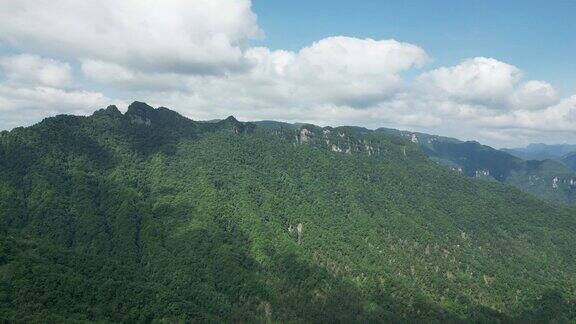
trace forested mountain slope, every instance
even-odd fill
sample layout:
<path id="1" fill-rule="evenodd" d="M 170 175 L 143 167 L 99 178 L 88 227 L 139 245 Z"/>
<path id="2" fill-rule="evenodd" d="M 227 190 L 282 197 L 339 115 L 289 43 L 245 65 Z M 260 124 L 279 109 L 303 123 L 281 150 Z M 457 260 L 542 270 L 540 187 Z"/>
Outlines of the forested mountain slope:
<path id="1" fill-rule="evenodd" d="M 531 144 L 524 148 L 510 149 L 504 149 L 502 150 L 513 155 L 527 159 L 540 160 L 551 159 L 560 162 L 573 171 L 576 171 L 576 145 L 566 144 L 553 145 L 539 144 Z"/>
<path id="2" fill-rule="evenodd" d="M 576 155 L 567 154 L 561 158 L 557 157 L 550 159 L 525 160 L 505 150 L 498 150 L 474 141 L 463 141 L 453 138 L 387 128 L 380 128 L 373 131 L 368 129 L 357 127 L 351 127 L 357 132 L 382 134 L 404 138 L 418 145 L 429 158 L 456 171 L 469 177 L 501 182 L 512 185 L 521 190 L 552 202 L 570 204 L 576 204 Z M 276 129 L 280 128 L 289 129 L 299 128 L 302 124 L 292 124 L 267 121 L 255 122 L 258 126 L 271 129 Z M 548 149 L 548 145 L 532 145 L 537 148 L 541 146 Z M 557 147 L 571 148 L 570 144 Z"/>
<path id="3" fill-rule="evenodd" d="M 133 103 L 124 115 L 112 106 L 89 117 L 56 116 L 34 126 L 0 134 L 0 320 L 49 322 L 60 321 L 163 321 L 392 322 L 513 322 L 572 321 L 576 319 L 576 210 L 548 203 L 500 183 L 471 180 L 430 160 L 415 143 L 400 137 L 351 127 L 323 128 L 312 126 L 264 128 L 230 118 L 211 123 L 193 122 L 165 108 L 154 109 L 142 103 Z"/>
<path id="4" fill-rule="evenodd" d="M 550 201 L 571 204 L 576 204 L 576 173 L 560 161 L 547 159 L 539 160 L 525 160 L 502 150 L 498 150 L 474 141 L 465 141 L 440 136 L 381 128 L 375 131 L 405 137 L 418 144 L 427 155 L 432 159 L 470 177 L 507 183 L 527 192 Z"/>

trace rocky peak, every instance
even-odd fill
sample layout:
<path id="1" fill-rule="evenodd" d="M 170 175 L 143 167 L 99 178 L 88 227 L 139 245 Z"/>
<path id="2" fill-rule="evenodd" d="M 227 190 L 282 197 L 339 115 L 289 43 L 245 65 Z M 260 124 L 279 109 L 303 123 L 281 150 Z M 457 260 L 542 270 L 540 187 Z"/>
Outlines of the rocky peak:
<path id="1" fill-rule="evenodd" d="M 251 132 L 255 129 L 255 124 L 248 122 L 241 122 L 237 120 L 234 116 L 230 116 L 218 122 L 219 127 L 226 129 L 231 129 L 234 134 L 238 135 L 242 133 Z"/>
<path id="2" fill-rule="evenodd" d="M 300 144 L 307 143 L 311 140 L 311 138 L 314 134 L 313 132 L 306 128 L 301 128 L 299 133 L 298 136 L 298 141 Z"/>
<path id="3" fill-rule="evenodd" d="M 228 116 L 225 120 L 225 121 L 235 124 L 239 123 L 239 121 L 233 116 Z"/>
<path id="4" fill-rule="evenodd" d="M 147 104 L 142 102 L 136 101 L 129 105 L 126 115 L 130 120 L 133 123 L 141 125 L 150 126 L 152 123 L 153 116 L 155 112 L 155 109 Z"/>
<path id="5" fill-rule="evenodd" d="M 117 114 L 115 113 L 120 113 L 120 112 L 116 105 L 110 105 L 104 110 L 107 112 Z"/>
<path id="6" fill-rule="evenodd" d="M 107 108 L 98 110 L 94 114 L 95 116 L 100 115 L 105 115 L 115 117 L 120 117 L 123 115 L 122 114 L 118 108 L 114 105 L 109 105 Z"/>

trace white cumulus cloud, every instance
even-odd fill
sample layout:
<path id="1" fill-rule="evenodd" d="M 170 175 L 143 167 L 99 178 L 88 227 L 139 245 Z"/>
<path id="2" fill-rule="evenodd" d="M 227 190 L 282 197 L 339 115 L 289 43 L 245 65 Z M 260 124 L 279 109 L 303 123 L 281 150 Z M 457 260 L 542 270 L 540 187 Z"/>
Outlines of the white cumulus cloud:
<path id="1" fill-rule="evenodd" d="M 20 0 L 16 1 L 3 1 L 0 13 L 0 40 L 23 51 L 74 58 L 86 58 L 122 64 L 139 70 L 184 73 L 216 73 L 247 68 L 242 52 L 249 39 L 259 36 L 260 32 L 249 0 L 128 0 L 124 1 L 108 0 Z"/>
<path id="2" fill-rule="evenodd" d="M 68 87 L 72 85 L 72 77 L 71 68 L 69 64 L 52 59 L 44 58 L 37 55 L 23 54 L 19 55 L 7 56 L 0 57 L 0 68 L 3 72 L 7 81 L 12 84 L 27 85 L 37 85 L 63 87 Z"/>
<path id="3" fill-rule="evenodd" d="M 91 113 L 96 109 L 104 107 L 113 102 L 113 100 L 98 92 L 82 90 L 67 90 L 50 87 L 41 86 L 31 87 L 14 87 L 0 84 L 0 123 L 0 129 L 10 129 L 19 126 L 27 126 L 35 123 L 46 117 L 61 114 L 69 114 L 86 115 Z M 121 101 L 115 100 L 119 104 L 123 104 Z"/>
<path id="4" fill-rule="evenodd" d="M 547 82 L 535 80 L 532 80 L 525 83 L 514 92 L 511 99 L 514 109 L 535 110 L 543 109 L 557 103 L 558 97 L 556 90 Z"/>
<path id="5" fill-rule="evenodd" d="M 422 66 L 428 59 L 427 55 L 424 50 L 413 44 L 399 42 L 395 40 L 385 40 L 361 39 L 341 36 L 323 39 L 291 55 L 289 59 L 275 61 L 275 71 L 281 72 L 272 76 L 281 78 L 290 83 L 293 93 L 292 97 L 303 98 L 309 98 L 318 102 L 357 107 L 366 107 L 398 92 L 402 85 L 401 72 L 416 66 Z"/>
<path id="6" fill-rule="evenodd" d="M 31 54 L 21 54 L 0 57 L 0 74 L 4 75 L 4 79 L 0 84 L 0 129 L 10 129 L 18 126 L 29 125 L 39 121 L 45 117 L 57 114 L 70 113 L 85 115 L 90 113 L 95 109 L 109 104 L 112 100 L 100 92 L 82 89 L 78 88 L 73 76 L 71 66 L 67 63 Z"/>
<path id="7" fill-rule="evenodd" d="M 490 107 L 498 108 L 506 104 L 510 95 L 513 91 L 516 84 L 521 79 L 521 73 L 519 69 L 511 65 L 492 58 L 478 57 L 466 60 L 455 66 L 449 67 L 442 67 L 423 74 L 418 79 L 419 86 L 428 93 L 433 96 L 440 97 L 465 103 L 480 104 Z"/>
<path id="8" fill-rule="evenodd" d="M 263 36 L 249 0 L 83 0 L 5 0 L 0 11 L 0 45 L 14 53 L 30 53 L 0 56 L 0 129 L 33 122 L 56 113 L 86 113 L 109 104 L 137 100 L 172 108 L 193 119 L 210 119 L 233 115 L 245 120 L 268 119 L 308 122 L 324 125 L 357 125 L 375 128 L 383 126 L 416 130 L 468 139 L 474 139 L 494 145 L 519 145 L 534 141 L 565 141 L 576 136 L 576 97 L 561 97 L 551 84 L 541 80 L 525 80 L 523 71 L 511 63 L 481 56 L 465 59 L 451 66 L 429 67 L 430 60 L 425 50 L 418 45 L 391 39 L 377 39 L 337 36 L 321 39 L 294 51 L 250 46 L 250 40 Z"/>

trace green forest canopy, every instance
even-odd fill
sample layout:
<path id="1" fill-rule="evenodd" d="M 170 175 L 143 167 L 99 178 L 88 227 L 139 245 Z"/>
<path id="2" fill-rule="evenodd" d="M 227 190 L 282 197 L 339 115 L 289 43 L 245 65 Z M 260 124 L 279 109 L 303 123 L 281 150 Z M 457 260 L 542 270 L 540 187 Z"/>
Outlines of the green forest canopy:
<path id="1" fill-rule="evenodd" d="M 293 128 L 265 129 L 230 118 L 214 123 L 193 122 L 165 108 L 155 109 L 136 101 L 124 115 L 112 106 L 88 117 L 57 116 L 27 128 L 20 128 L 0 134 L 0 321 L 171 321 L 371 322 L 376 321 L 449 322 L 511 322 L 574 321 L 576 317 L 576 210 L 545 202 L 508 186 L 466 178 L 429 160 L 416 145 L 395 136 L 365 132 L 354 127 L 320 128 L 310 125 Z"/>

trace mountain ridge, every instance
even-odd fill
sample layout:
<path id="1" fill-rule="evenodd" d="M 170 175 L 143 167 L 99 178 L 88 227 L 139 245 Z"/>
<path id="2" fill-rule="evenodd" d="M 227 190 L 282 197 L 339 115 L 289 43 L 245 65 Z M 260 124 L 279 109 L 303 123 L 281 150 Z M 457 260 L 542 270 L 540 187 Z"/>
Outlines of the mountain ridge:
<path id="1" fill-rule="evenodd" d="M 304 123 L 289 123 L 274 121 L 267 121 L 239 122 L 233 115 L 224 119 L 209 121 L 193 121 L 165 107 L 154 108 L 142 102 L 134 101 L 123 116 L 130 116 L 133 123 L 144 124 L 150 121 L 149 117 L 154 115 L 163 116 L 159 119 L 159 123 L 179 123 L 183 125 L 190 121 L 196 129 L 189 129 L 190 134 L 217 125 L 216 127 L 230 127 L 237 132 L 252 131 L 257 126 L 272 129 L 302 129 L 308 127 L 330 130 L 334 129 L 351 130 L 360 134 L 373 133 L 378 133 L 406 138 L 419 146 L 426 155 L 435 161 L 469 177 L 496 181 L 512 185 L 526 192 L 551 201 L 572 204 L 576 204 L 576 172 L 570 167 L 576 164 L 574 154 L 568 154 L 560 159 L 550 159 L 554 162 L 524 160 L 509 152 L 505 149 L 499 150 L 481 144 L 476 141 L 462 141 L 458 139 L 437 135 L 381 127 L 374 130 L 356 126 L 322 127 Z M 106 110 L 111 109 L 111 114 L 117 116 L 123 115 L 116 106 L 109 106 Z M 537 149 L 555 146 L 535 144 L 531 146 Z M 332 148 L 345 152 L 346 148 L 341 148 L 336 146 Z M 560 146 L 565 148 L 572 147 L 568 144 Z"/>
<path id="2" fill-rule="evenodd" d="M 532 160 L 555 159 L 560 159 L 564 156 L 573 152 L 576 152 L 576 144 L 555 144 L 553 145 L 541 143 L 532 143 L 522 148 L 501 149 L 504 151 L 524 159 Z"/>
<path id="3" fill-rule="evenodd" d="M 0 319 L 32 321 L 246 321 L 315 322 L 324 321 L 365 322 L 519 322 L 566 321 L 575 319 L 576 254 L 574 209 L 543 201 L 504 184 L 472 180 L 431 161 L 411 139 L 372 132 L 352 127 L 324 127 L 304 125 L 296 129 L 263 129 L 256 124 L 225 120 L 216 123 L 193 121 L 164 109 L 147 110 L 142 115 L 120 114 L 113 108 L 98 111 L 90 117 L 62 116 L 48 118 L 33 127 L 16 129 L 0 135 Z"/>
<path id="4" fill-rule="evenodd" d="M 453 138 L 437 135 L 386 128 L 371 130 L 365 128 L 350 126 L 342 126 L 349 129 L 357 129 L 362 133 L 368 133 L 372 132 L 395 136 L 406 139 L 419 146 L 428 157 L 435 161 L 469 177 L 496 181 L 512 185 L 524 191 L 552 201 L 570 204 L 576 203 L 576 173 L 567 166 L 571 163 L 555 160 L 546 161 L 530 160 L 524 160 L 506 151 L 495 149 L 487 145 L 483 145 L 476 141 L 463 141 Z M 297 128 L 302 126 L 278 124 L 270 126 L 270 122 L 264 122 L 261 126 L 275 128 L 281 127 L 290 128 Z"/>

